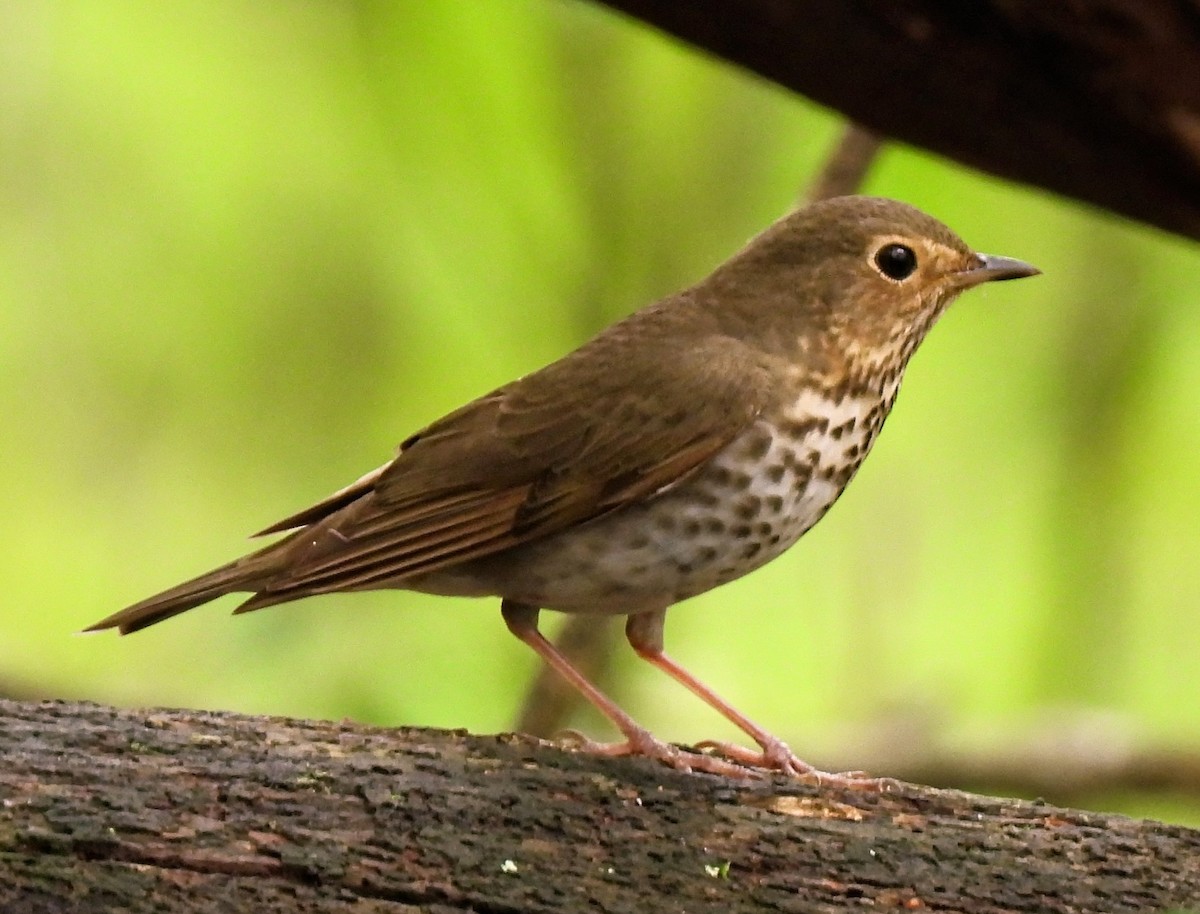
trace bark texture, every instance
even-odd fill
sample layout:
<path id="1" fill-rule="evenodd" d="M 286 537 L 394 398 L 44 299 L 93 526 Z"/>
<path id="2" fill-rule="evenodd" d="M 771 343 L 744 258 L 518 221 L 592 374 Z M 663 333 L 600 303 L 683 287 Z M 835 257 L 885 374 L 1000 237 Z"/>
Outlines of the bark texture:
<path id="1" fill-rule="evenodd" d="M 1193 238 L 1200 238 L 1200 7 L 1195 0 L 972 0 L 686 0 L 604 0 L 612 6 L 839 111 L 875 132 L 924 147 L 990 173 L 1052 190 Z"/>
<path id="2" fill-rule="evenodd" d="M 643 760 L 606 760 L 569 752 L 531 739 L 178 711 L 129 711 L 83 704 L 0 702 L 0 912 L 405 912 L 667 912 L 834 911 L 869 908 L 979 912 L 1124 912 L 1200 906 L 1200 832 L 1155 823 L 904 785 L 882 794 L 774 780 L 746 784 L 671 771 Z"/>

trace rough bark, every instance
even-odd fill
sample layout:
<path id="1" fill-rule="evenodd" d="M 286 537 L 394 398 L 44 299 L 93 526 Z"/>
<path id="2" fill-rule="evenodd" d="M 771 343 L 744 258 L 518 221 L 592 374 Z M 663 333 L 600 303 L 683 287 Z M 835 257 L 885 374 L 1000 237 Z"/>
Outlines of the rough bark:
<path id="1" fill-rule="evenodd" d="M 831 911 L 872 907 L 973 912 L 1122 912 L 1200 905 L 1200 832 L 1155 823 L 904 785 L 880 794 L 776 779 L 746 784 L 670 771 L 646 760 L 596 759 L 528 739 L 179 711 L 127 711 L 85 704 L 0 702 L 0 912 L 442 911 L 515 912 Z"/>
<path id="2" fill-rule="evenodd" d="M 1046 188 L 1193 238 L 1200 238 L 1200 8 L 1194 0 L 1077 0 L 1067 3 L 1038 0 L 899 0 L 887 3 L 854 0 L 604 0 L 610 5 L 835 109 L 880 134 L 915 144 L 994 174 Z"/>

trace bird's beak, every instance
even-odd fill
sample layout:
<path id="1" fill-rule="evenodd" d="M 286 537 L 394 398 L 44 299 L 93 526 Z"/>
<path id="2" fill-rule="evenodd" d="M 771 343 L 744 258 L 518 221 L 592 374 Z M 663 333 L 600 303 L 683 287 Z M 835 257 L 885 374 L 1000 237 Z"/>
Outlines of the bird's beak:
<path id="1" fill-rule="evenodd" d="M 1039 269 L 1025 262 L 1016 259 L 993 255 L 975 254 L 973 265 L 955 275 L 960 288 L 969 288 L 985 282 L 1004 280 L 1033 276 L 1042 273 Z"/>

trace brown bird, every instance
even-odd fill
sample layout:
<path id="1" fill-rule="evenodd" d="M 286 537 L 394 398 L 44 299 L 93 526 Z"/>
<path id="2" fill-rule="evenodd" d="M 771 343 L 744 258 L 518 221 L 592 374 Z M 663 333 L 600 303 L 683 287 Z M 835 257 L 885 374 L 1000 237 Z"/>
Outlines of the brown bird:
<path id="1" fill-rule="evenodd" d="M 567 356 L 462 407 L 403 441 L 394 459 L 319 503 L 261 532 L 294 531 L 271 545 L 116 613 L 88 628 L 133 632 L 234 591 L 254 594 L 234 611 L 241 613 L 321 593 L 393 588 L 456 596 L 499 596 L 506 625 L 611 720 L 626 738 L 618 744 L 586 744 L 594 752 L 649 755 L 678 768 L 746 775 L 746 766 L 774 768 L 802 777 L 820 774 L 663 653 L 663 624 L 668 607 L 755 570 L 791 546 L 828 511 L 863 462 L 894 402 L 908 360 L 934 322 L 959 292 L 984 282 L 1035 275 L 1038 269 L 1017 260 L 974 253 L 948 227 L 906 204 L 879 198 L 841 197 L 810 205 L 779 220 L 701 282 L 630 315 Z M 721 757 L 679 749 L 655 738 L 584 677 L 537 629 L 541 608 L 573 613 L 626 615 L 626 638 L 638 654 L 683 684 L 752 737 L 762 751 L 720 744 Z"/>

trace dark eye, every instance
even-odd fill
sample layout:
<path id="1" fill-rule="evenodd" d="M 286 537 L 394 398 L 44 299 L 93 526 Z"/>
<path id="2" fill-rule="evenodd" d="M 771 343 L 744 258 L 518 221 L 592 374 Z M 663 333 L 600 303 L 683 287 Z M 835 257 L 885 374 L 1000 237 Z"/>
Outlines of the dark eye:
<path id="1" fill-rule="evenodd" d="M 917 259 L 913 249 L 903 244 L 894 243 L 886 245 L 877 252 L 874 259 L 875 264 L 884 275 L 893 280 L 900 281 L 910 276 L 917 269 Z"/>

